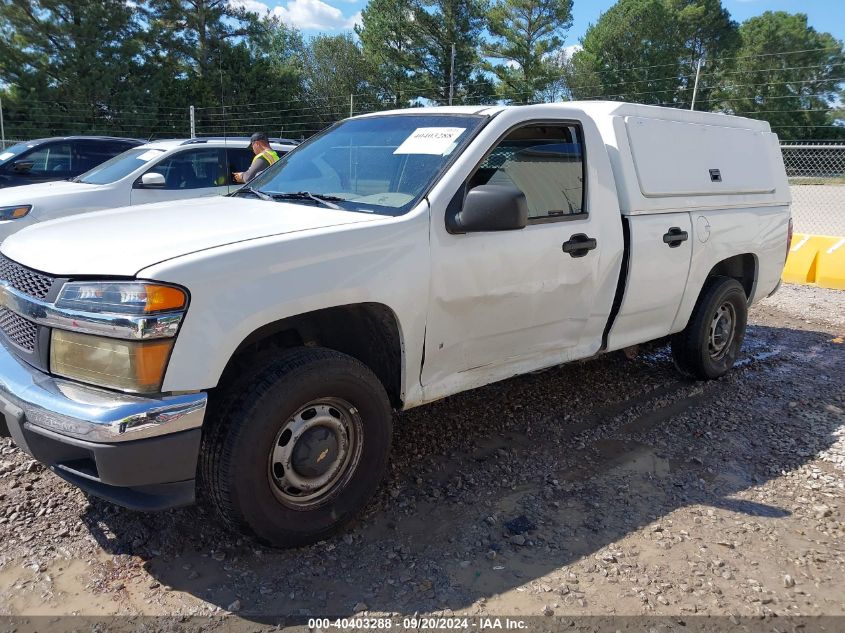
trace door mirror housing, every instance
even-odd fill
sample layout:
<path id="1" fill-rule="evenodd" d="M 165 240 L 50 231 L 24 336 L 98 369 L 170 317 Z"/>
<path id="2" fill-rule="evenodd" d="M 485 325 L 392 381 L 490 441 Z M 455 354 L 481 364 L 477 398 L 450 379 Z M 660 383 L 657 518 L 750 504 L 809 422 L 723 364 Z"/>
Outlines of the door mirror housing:
<path id="1" fill-rule="evenodd" d="M 526 198 L 523 192 L 514 187 L 502 185 L 487 185 L 479 185 L 469 190 L 460 209 L 447 217 L 447 230 L 451 233 L 458 234 L 463 233 L 517 230 L 525 228 L 528 222 L 528 207 Z"/>
<path id="2" fill-rule="evenodd" d="M 19 173 L 27 173 L 31 171 L 34 165 L 32 161 L 24 159 L 16 161 L 12 164 L 12 168 L 14 172 Z"/>
<path id="3" fill-rule="evenodd" d="M 164 175 L 154 172 L 149 172 L 142 175 L 140 182 L 141 188 L 164 188 L 166 183 Z"/>

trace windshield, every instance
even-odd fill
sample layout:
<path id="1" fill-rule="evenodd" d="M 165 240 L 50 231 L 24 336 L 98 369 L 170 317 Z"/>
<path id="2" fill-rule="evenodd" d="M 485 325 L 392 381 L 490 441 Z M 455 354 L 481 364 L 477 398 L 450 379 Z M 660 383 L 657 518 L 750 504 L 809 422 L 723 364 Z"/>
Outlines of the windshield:
<path id="1" fill-rule="evenodd" d="M 133 148 L 114 157 L 81 175 L 76 180 L 83 183 L 104 185 L 118 181 L 153 160 L 164 154 L 164 150 L 155 149 Z"/>
<path id="2" fill-rule="evenodd" d="M 469 115 L 386 115 L 344 121 L 291 153 L 249 183 L 251 188 L 285 200 L 280 194 L 300 194 L 294 199 L 310 204 L 315 204 L 314 197 L 329 197 L 340 209 L 389 215 L 406 213 L 431 184 L 453 155 L 462 149 L 484 122 L 485 117 Z"/>
<path id="3" fill-rule="evenodd" d="M 0 150 L 0 165 L 4 164 L 10 160 L 35 146 L 30 143 L 19 143 L 4 149 Z"/>

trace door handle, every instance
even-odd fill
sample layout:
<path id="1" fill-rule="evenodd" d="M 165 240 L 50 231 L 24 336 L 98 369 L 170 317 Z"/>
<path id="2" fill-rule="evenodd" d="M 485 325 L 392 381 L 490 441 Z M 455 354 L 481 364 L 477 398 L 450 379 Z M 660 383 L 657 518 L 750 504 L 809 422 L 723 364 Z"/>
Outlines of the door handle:
<path id="1" fill-rule="evenodd" d="M 580 233 L 571 236 L 569 240 L 563 243 L 562 248 L 563 252 L 567 253 L 574 258 L 586 256 L 589 251 L 594 249 L 597 247 L 597 243 L 596 239 L 588 237 L 586 234 Z"/>
<path id="2" fill-rule="evenodd" d="M 674 248 L 680 246 L 680 244 L 688 239 L 688 232 L 682 230 L 678 227 L 671 227 L 666 234 L 663 235 L 663 242 L 671 248 Z"/>

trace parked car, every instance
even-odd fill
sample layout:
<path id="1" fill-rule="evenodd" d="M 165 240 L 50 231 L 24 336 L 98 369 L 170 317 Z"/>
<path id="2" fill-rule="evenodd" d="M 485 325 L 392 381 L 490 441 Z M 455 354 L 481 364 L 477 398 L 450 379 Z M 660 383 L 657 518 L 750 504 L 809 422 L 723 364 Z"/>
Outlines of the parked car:
<path id="1" fill-rule="evenodd" d="M 143 144 L 142 140 L 122 138 L 91 136 L 71 136 L 40 139 L 16 144 L 0 151 L 0 188 L 12 187 L 67 179 L 82 174 L 109 159 L 133 147 Z"/>
<path id="2" fill-rule="evenodd" d="M 26 226 L 43 221 L 90 211 L 178 199 L 227 194 L 242 186 L 232 181 L 232 171 L 245 171 L 254 157 L 247 138 L 199 138 L 188 140 L 170 140 L 153 142 L 129 149 L 81 175 L 66 181 L 44 183 L 0 191 L 0 241 Z M 295 147 L 295 141 L 270 143 L 281 156 Z"/>
<path id="3" fill-rule="evenodd" d="M 33 226 L 7 239 L 0 248 L 0 405 L 16 445 L 80 488 L 130 508 L 155 509 L 192 503 L 198 486 L 230 525 L 269 544 L 289 546 L 319 541 L 339 529 L 366 505 L 385 472 L 391 441 L 392 409 L 407 409 L 495 381 L 668 336 L 680 371 L 700 379 L 716 379 L 733 367 L 744 337 L 748 306 L 776 291 L 791 237 L 790 193 L 777 139 L 766 122 L 702 112 L 605 102 L 410 109 L 351 118 L 310 140 L 229 198 L 182 201 L 88 214 Z"/>

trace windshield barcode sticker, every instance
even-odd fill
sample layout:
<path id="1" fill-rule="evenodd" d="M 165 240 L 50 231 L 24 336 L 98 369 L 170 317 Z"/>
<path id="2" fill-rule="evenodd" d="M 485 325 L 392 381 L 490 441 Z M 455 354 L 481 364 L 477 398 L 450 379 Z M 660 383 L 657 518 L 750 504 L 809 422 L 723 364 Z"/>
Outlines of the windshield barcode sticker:
<path id="1" fill-rule="evenodd" d="M 433 127 L 429 128 L 418 128 L 392 153 L 397 154 L 414 154 L 447 155 L 454 147 L 457 140 L 467 128 L 447 127 Z"/>

